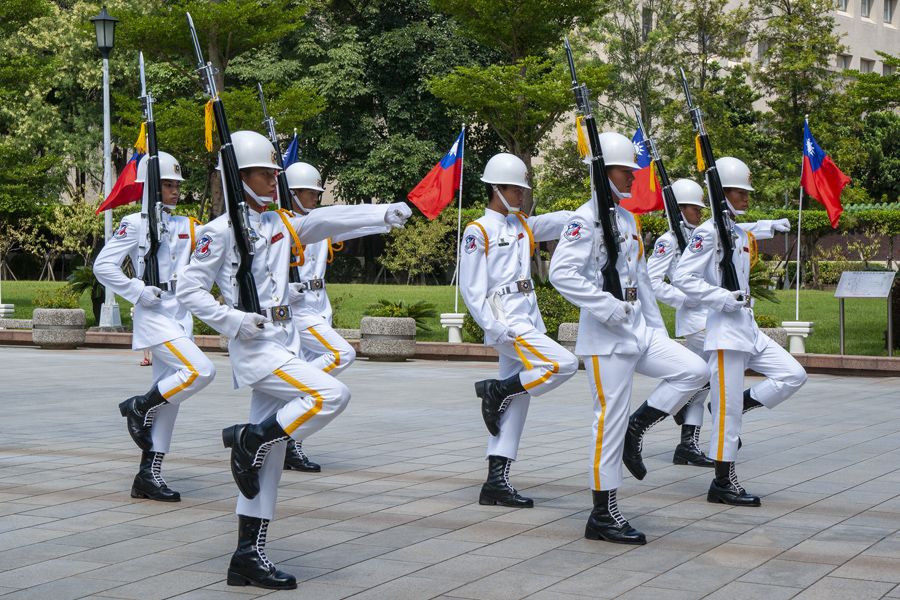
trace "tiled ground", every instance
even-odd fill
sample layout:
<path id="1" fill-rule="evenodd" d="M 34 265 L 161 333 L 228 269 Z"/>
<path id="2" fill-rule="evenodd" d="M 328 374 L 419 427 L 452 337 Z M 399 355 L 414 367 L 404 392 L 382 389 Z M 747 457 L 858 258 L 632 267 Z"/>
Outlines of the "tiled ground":
<path id="1" fill-rule="evenodd" d="M 176 505 L 132 500 L 128 493 L 138 457 L 115 404 L 147 386 L 150 370 L 138 366 L 139 354 L 123 351 L 86 350 L 59 352 L 0 347 L 0 595 L 4 599 L 250 599 L 263 595 L 316 599 L 399 599 L 570 600 L 589 598 L 868 599 L 900 595 L 900 380 L 813 376 L 799 395 L 775 411 L 755 411 L 746 417 L 738 472 L 748 489 L 763 496 L 763 508 L 730 508 L 705 501 L 711 470 L 671 465 L 678 431 L 670 421 L 654 428 L 645 443 L 649 476 L 641 483 L 627 476 L 619 495 L 623 512 L 651 541 L 644 547 L 620 546 L 581 538 L 590 503 L 587 470 L 591 406 L 584 372 L 555 392 L 534 400 L 512 481 L 537 503 L 531 511 L 478 506 L 477 493 L 485 474 L 484 447 L 487 438 L 471 384 L 496 372 L 486 364 L 421 362 L 379 364 L 360 361 L 342 377 L 355 394 L 348 411 L 303 446 L 324 467 L 321 474 L 284 473 L 278 513 L 270 529 L 270 558 L 301 581 L 296 592 L 276 592 L 225 586 L 224 573 L 236 540 L 235 493 L 220 438 L 220 428 L 246 419 L 248 393 L 232 391 L 228 358 L 213 355 L 220 376 L 209 388 L 183 406 L 164 474 L 185 499 Z M 655 382 L 638 376 L 635 386 L 635 405 L 651 390 Z"/>

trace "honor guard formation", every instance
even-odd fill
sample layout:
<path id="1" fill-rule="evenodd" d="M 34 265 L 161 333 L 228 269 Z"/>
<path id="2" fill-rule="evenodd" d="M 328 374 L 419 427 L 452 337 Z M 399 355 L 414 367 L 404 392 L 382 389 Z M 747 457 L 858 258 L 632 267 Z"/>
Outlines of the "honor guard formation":
<path id="1" fill-rule="evenodd" d="M 566 43 L 580 120 L 587 131 L 585 153 L 592 194 L 579 209 L 529 216 L 521 211 L 525 190 L 531 189 L 526 164 L 511 153 L 495 154 L 484 167 L 485 213 L 463 229 L 459 258 L 460 290 L 469 312 L 484 332 L 484 343 L 499 351 L 498 378 L 474 382 L 473 412 L 478 398 L 487 432 L 487 476 L 476 501 L 481 505 L 531 509 L 535 501 L 519 494 L 510 479 L 532 397 L 540 397 L 576 375 L 582 357 L 590 387 L 593 421 L 583 432 L 593 507 L 584 530 L 586 539 L 641 546 L 647 537 L 630 525 L 616 501 L 625 468 L 639 481 L 649 475 L 641 457 L 644 434 L 669 416 L 681 427 L 681 442 L 674 450 L 673 463 L 715 469 L 707 493 L 708 502 L 760 507 L 761 499 L 742 488 L 736 470 L 743 413 L 758 407 L 775 408 L 804 385 L 807 374 L 792 356 L 758 330 L 748 280 L 756 241 L 790 229 L 786 220 L 736 224 L 735 218 L 745 213 L 753 189 L 748 165 L 733 157 L 715 159 L 699 111 L 689 104 L 702 152 L 706 190 L 692 180 L 669 181 L 652 139 L 643 136 L 662 186 L 670 230 L 646 253 L 638 219 L 618 204 L 630 194 L 637 164 L 633 142 L 617 132 L 600 133 Z M 180 404 L 207 387 L 217 370 L 192 341 L 192 315 L 228 337 L 234 389 L 249 388 L 249 417 L 221 432 L 238 494 L 236 505 L 238 541 L 227 572 L 228 585 L 295 589 L 295 577 L 278 569 L 266 556 L 265 545 L 283 470 L 321 471 L 303 452 L 301 444 L 347 409 L 352 392 L 336 378 L 357 358 L 352 347 L 331 328 L 332 311 L 325 284 L 327 265 L 343 241 L 402 227 L 412 213 L 406 203 L 319 207 L 324 183 L 317 168 L 301 161 L 284 168 L 272 119 L 266 115 L 267 136 L 254 131 L 230 131 L 212 73 L 195 42 L 202 77 L 210 97 L 220 144 L 219 166 L 228 212 L 206 224 L 173 214 L 183 179 L 178 161 L 157 148 L 151 96 L 143 94 L 149 151 L 137 175 L 144 184 L 141 211 L 125 217 L 95 262 L 99 281 L 134 304 L 133 349 L 150 349 L 154 357 L 151 388 L 121 402 L 119 410 L 142 457 L 130 491 L 133 498 L 177 503 L 182 497 L 161 475 Z M 546 335 L 531 276 L 532 257 L 540 241 L 559 240 L 549 268 L 549 282 L 581 311 L 574 355 Z M 630 414 L 634 373 L 660 380 L 658 387 Z M 676 308 L 676 335 L 686 338 L 684 347 L 669 338 L 656 301 Z M 749 367 L 767 378 L 744 390 L 743 374 Z M 709 413 L 709 443 L 704 453 L 700 428 Z M 129 279 L 121 267 L 127 256 L 137 275 Z M 712 217 L 701 223 L 708 195 Z M 211 293 L 214 283 L 221 292 L 221 302 Z"/>

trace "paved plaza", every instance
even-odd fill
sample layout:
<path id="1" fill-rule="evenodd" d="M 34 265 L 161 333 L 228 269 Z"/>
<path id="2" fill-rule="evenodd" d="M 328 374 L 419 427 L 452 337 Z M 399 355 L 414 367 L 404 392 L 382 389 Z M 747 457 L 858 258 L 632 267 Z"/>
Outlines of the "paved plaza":
<path id="1" fill-rule="evenodd" d="M 762 496 L 762 508 L 734 508 L 705 502 L 712 470 L 671 464 L 679 430 L 670 420 L 655 427 L 644 442 L 649 475 L 640 483 L 628 475 L 618 493 L 623 514 L 649 538 L 646 547 L 624 546 L 582 539 L 590 504 L 588 460 L 592 411 L 584 372 L 554 392 L 533 400 L 518 460 L 512 468 L 513 484 L 537 502 L 533 510 L 478 506 L 477 495 L 486 474 L 484 450 L 487 437 L 472 384 L 497 372 L 493 364 L 412 361 L 400 365 L 360 361 L 341 377 L 355 394 L 347 411 L 303 447 L 324 468 L 320 474 L 284 473 L 276 517 L 269 531 L 268 556 L 298 579 L 298 590 L 281 592 L 226 586 L 224 572 L 236 544 L 235 489 L 220 436 L 222 427 L 246 420 L 249 392 L 232 390 L 228 357 L 211 355 L 219 373 L 215 382 L 182 406 L 163 476 L 184 498 L 179 504 L 130 499 L 129 489 L 140 458 L 115 404 L 149 386 L 150 370 L 138 366 L 141 354 L 123 350 L 44 351 L 29 347 L 1 347 L 0 352 L 0 597 L 4 599 L 249 599 L 269 595 L 320 600 L 375 599 L 581 600 L 585 598 L 662 599 L 900 598 L 900 380 L 811 376 L 806 388 L 775 411 L 757 410 L 746 416 L 737 471 L 748 490 Z M 656 382 L 637 377 L 633 405 L 641 403 Z"/>

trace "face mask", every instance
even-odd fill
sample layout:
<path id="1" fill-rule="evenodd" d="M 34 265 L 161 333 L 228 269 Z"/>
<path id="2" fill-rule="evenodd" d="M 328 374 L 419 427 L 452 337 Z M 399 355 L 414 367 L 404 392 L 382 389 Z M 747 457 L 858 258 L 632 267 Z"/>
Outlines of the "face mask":
<path id="1" fill-rule="evenodd" d="M 513 207 L 507 202 L 497 186 L 493 184 L 492 188 L 508 211 L 512 212 L 516 212 L 520 211 L 520 206 Z"/>
<path id="2" fill-rule="evenodd" d="M 608 180 L 611 189 L 616 197 L 620 200 L 624 198 L 631 198 L 631 193 L 623 193 L 618 190 L 611 180 Z"/>
<path id="3" fill-rule="evenodd" d="M 246 183 L 242 181 L 242 185 L 245 192 L 249 195 L 258 203 L 263 206 L 266 206 L 274 201 L 274 196 L 259 196 L 254 192 L 251 189 Z"/>

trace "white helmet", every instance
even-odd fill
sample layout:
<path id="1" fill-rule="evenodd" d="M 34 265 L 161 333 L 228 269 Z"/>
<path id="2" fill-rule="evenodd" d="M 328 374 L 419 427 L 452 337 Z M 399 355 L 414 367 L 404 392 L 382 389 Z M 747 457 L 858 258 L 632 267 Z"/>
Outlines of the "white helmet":
<path id="1" fill-rule="evenodd" d="M 179 163 L 172 155 L 158 150 L 158 161 L 161 180 L 167 180 L 184 181 Z M 146 156 L 139 162 L 136 173 L 135 183 L 144 183 L 146 179 L 147 166 L 148 161 Z"/>
<path id="2" fill-rule="evenodd" d="M 716 160 L 716 166 L 720 179 L 723 188 L 737 188 L 749 191 L 755 191 L 751 184 L 751 174 L 747 165 L 741 160 L 731 157 L 723 157 Z"/>
<path id="3" fill-rule="evenodd" d="M 678 205 L 691 205 L 703 208 L 706 206 L 703 200 L 704 193 L 702 187 L 694 181 L 689 179 L 680 179 L 672 183 L 671 187 Z"/>
<path id="4" fill-rule="evenodd" d="M 311 189 L 324 192 L 323 184 L 320 172 L 316 168 L 309 164 L 301 162 L 297 162 L 289 166 L 285 171 L 289 190 L 300 189 Z"/>
<path id="5" fill-rule="evenodd" d="M 500 185 L 513 185 L 531 189 L 528 180 L 527 168 L 524 162 L 514 155 L 506 153 L 501 153 L 492 157 L 485 166 L 484 172 L 481 181 L 491 184 Z"/>
<path id="6" fill-rule="evenodd" d="M 238 168 L 242 169 L 254 167 L 271 168 L 278 168 L 276 150 L 268 138 L 254 131 L 243 130 L 234 132 L 231 136 Z M 221 161 L 216 170 L 221 170 Z"/>
<path id="7" fill-rule="evenodd" d="M 607 167 L 612 166 L 626 166 L 634 169 L 638 169 L 637 158 L 634 145 L 631 140 L 621 134 L 614 132 L 604 132 L 599 135 L 599 139 L 604 162 Z"/>

